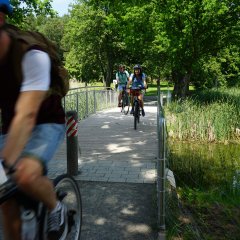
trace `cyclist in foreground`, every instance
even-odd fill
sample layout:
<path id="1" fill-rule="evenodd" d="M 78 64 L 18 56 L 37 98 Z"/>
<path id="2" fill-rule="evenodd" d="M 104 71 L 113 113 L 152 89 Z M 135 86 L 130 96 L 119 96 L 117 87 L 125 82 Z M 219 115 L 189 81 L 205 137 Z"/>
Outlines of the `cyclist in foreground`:
<path id="1" fill-rule="evenodd" d="M 146 81 L 146 77 L 145 73 L 142 72 L 142 68 L 141 65 L 137 64 L 138 65 L 135 65 L 133 69 L 135 71 L 130 75 L 129 80 L 127 86 L 128 89 L 131 84 L 132 86 L 132 88 L 138 88 L 139 86 L 143 89 L 140 91 L 140 95 L 138 97 L 140 101 L 140 106 L 142 110 L 142 116 L 145 116 L 144 106 L 143 97 L 144 92 L 147 87 Z M 130 114 L 133 114 L 133 98 L 131 95 L 131 104 L 132 108 Z"/>
<path id="2" fill-rule="evenodd" d="M 121 103 L 123 88 L 126 87 L 127 83 L 129 79 L 129 73 L 125 70 L 125 66 L 123 65 L 119 65 L 119 70 L 116 74 L 116 78 L 118 85 L 118 89 L 119 93 L 118 98 L 118 107 L 121 107 Z"/>
<path id="3" fill-rule="evenodd" d="M 57 201 L 52 182 L 43 174 L 46 173 L 48 163 L 53 156 L 57 148 L 64 138 L 65 130 L 65 115 L 61 103 L 61 96 L 52 93 L 48 90 L 58 87 L 52 84 L 51 68 L 51 64 L 49 56 L 46 52 L 42 51 L 39 46 L 23 51 L 22 42 L 14 40 L 9 34 L 7 30 L 8 26 L 5 20 L 6 16 L 12 12 L 12 7 L 8 0 L 0 0 L 0 74 L 1 78 L 0 101 L 2 132 L 0 136 L 0 161 L 3 165 L 6 172 L 13 168 L 15 169 L 13 176 L 19 188 L 25 193 L 39 201 L 43 202 L 48 209 L 48 239 L 65 239 L 67 234 L 67 224 L 66 220 L 67 210 L 63 204 Z M 5 239 L 10 240 L 21 240 L 21 228 L 20 209 L 16 199 L 11 199 L 1 206 Z M 12 64 L 16 62 L 16 56 L 20 56 L 18 60 L 20 68 L 18 73 Z M 19 82 L 17 76 L 20 73 L 23 81 Z M 19 55 L 16 55 L 16 51 L 20 51 Z"/>

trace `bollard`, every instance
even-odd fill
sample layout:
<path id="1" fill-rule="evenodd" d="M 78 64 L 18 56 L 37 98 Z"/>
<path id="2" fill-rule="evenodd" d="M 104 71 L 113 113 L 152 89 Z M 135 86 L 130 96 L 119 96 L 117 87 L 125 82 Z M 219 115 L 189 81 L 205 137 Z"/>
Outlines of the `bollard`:
<path id="1" fill-rule="evenodd" d="M 78 121 L 77 112 L 75 111 L 68 111 L 66 114 L 66 120 L 67 128 L 66 132 L 67 138 L 67 173 L 74 176 L 78 174 Z"/>

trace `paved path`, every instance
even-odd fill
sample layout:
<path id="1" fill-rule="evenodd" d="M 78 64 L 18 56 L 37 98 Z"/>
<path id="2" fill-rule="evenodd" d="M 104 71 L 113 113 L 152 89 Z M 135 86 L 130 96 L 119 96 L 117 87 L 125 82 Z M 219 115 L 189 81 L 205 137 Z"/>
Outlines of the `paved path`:
<path id="1" fill-rule="evenodd" d="M 83 223 L 82 227 L 81 240 L 157 240 L 157 231 L 156 224 L 157 214 L 154 195 L 156 197 L 156 186 L 153 184 L 125 183 L 95 182 L 80 181 L 79 184 L 81 190 L 83 206 Z"/>
<path id="2" fill-rule="evenodd" d="M 156 180 L 156 168 L 157 146 L 157 107 L 145 105 L 146 116 L 141 118 L 137 130 L 133 129 L 133 116 L 129 115 L 125 116 L 120 112 L 119 108 L 116 108 L 100 112 L 80 121 L 78 129 L 78 139 L 81 151 L 78 161 L 79 163 L 79 175 L 75 177 L 77 180 L 92 181 L 115 182 L 144 183 L 154 183 Z M 66 143 L 64 143 L 49 166 L 50 168 L 49 175 L 53 177 L 63 172 L 66 172 Z"/>
<path id="3" fill-rule="evenodd" d="M 81 240 L 157 240 L 157 217 L 156 194 L 156 169 L 157 147 L 157 108 L 153 101 L 145 105 L 146 116 L 140 119 L 140 123 L 137 130 L 133 130 L 133 116 L 130 115 L 126 116 L 121 114 L 119 108 L 112 109 L 98 113 L 80 121 L 79 126 L 79 143 L 81 150 L 81 154 L 79 157 L 79 167 L 80 173 L 75 177 L 78 181 L 82 197 L 83 209 L 83 220 Z M 66 153 L 65 144 L 63 144 L 51 164 L 49 173 L 52 177 L 66 171 Z"/>

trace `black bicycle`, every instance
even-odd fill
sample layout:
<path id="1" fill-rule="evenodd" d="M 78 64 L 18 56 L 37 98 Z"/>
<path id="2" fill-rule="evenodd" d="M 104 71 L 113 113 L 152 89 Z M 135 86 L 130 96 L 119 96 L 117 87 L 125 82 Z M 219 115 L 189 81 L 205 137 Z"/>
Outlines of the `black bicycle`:
<path id="1" fill-rule="evenodd" d="M 134 87 L 130 88 L 130 93 L 133 99 L 133 109 L 134 123 L 134 127 L 135 131 L 137 129 L 137 125 L 140 121 L 141 111 L 140 106 L 140 102 L 139 98 L 138 98 L 141 93 L 142 87 L 135 87 L 133 88 Z"/>
<path id="2" fill-rule="evenodd" d="M 121 112 L 125 114 L 126 115 L 127 115 L 129 111 L 130 99 L 129 95 L 126 89 L 126 86 L 124 86 L 122 91 L 122 95 L 121 104 L 122 105 Z"/>
<path id="3" fill-rule="evenodd" d="M 77 183 L 74 178 L 67 174 L 64 174 L 59 176 L 53 180 L 58 200 L 64 203 L 68 210 L 67 214 L 68 218 L 68 232 L 66 240 L 78 240 L 80 239 L 82 220 L 82 205 L 80 191 Z M 14 181 L 10 177 L 7 182 L 6 182 L 0 186 L 0 204 L 4 203 L 4 202 L 13 197 L 17 198 L 20 204 L 25 211 L 33 211 L 35 214 L 37 223 L 36 228 L 36 235 L 38 240 L 47 240 L 47 210 L 42 203 L 36 201 L 30 198 L 20 191 Z"/>

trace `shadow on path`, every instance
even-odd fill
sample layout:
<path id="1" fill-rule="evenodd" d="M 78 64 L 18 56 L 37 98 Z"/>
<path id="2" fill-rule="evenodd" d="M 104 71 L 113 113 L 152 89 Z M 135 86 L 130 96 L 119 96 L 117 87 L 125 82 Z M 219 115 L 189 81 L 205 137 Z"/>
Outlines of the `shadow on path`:
<path id="1" fill-rule="evenodd" d="M 87 182 L 79 182 L 79 184 L 82 196 L 83 206 L 83 220 L 81 240 L 156 240 L 157 238 L 156 224 L 157 214 L 154 197 L 156 188 L 155 184 L 113 183 Z"/>

